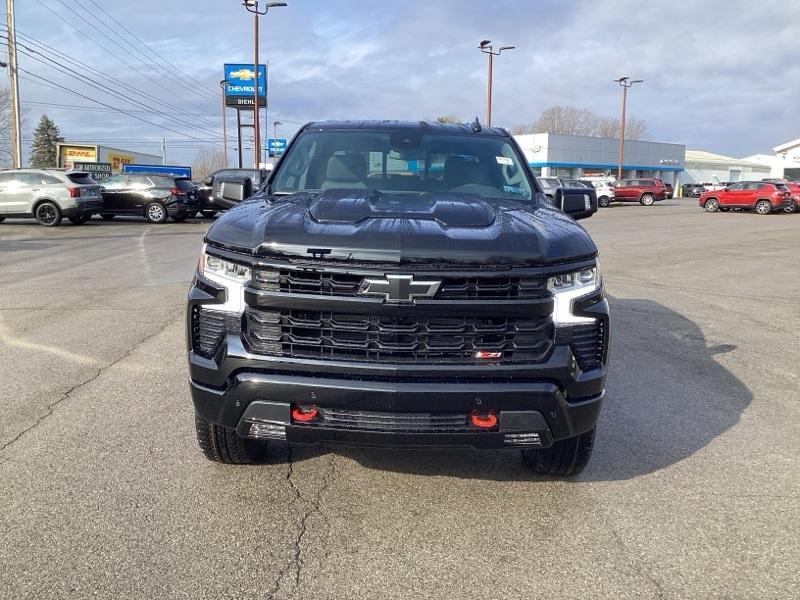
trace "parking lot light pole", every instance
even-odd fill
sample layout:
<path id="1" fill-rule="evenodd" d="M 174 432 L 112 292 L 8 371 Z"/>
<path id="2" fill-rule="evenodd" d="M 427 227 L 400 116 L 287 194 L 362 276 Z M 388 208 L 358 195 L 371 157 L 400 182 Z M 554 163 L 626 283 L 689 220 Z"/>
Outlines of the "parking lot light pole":
<path id="1" fill-rule="evenodd" d="M 223 140 L 223 144 L 224 162 L 223 167 L 227 169 L 228 163 L 227 131 L 226 122 L 226 104 L 225 93 L 228 80 L 224 79 L 220 81 L 221 95 L 222 124 Z"/>
<path id="2" fill-rule="evenodd" d="M 500 47 L 497 51 L 493 51 L 490 40 L 482 40 L 479 45 L 479 49 L 484 53 L 488 55 L 488 68 L 487 91 L 486 114 L 485 126 L 491 126 L 492 104 L 493 70 L 493 57 L 499 55 L 505 50 L 510 50 L 515 48 L 515 46 L 506 46 Z"/>
<path id="3" fill-rule="evenodd" d="M 8 63 L 3 63 L 4 68 L 8 67 L 9 75 L 11 108 L 10 112 L 11 122 L 11 139 L 12 161 L 14 168 L 22 168 L 21 118 L 17 53 L 16 33 L 14 21 L 14 0 L 6 0 L 6 22 L 8 57 Z"/>
<path id="4" fill-rule="evenodd" d="M 622 168 L 624 156 L 625 124 L 626 126 L 626 111 L 627 93 L 628 89 L 637 83 L 641 83 L 645 80 L 639 79 L 631 79 L 628 75 L 615 80 L 622 88 L 622 105 L 620 129 L 620 136 L 618 152 L 618 158 L 617 181 L 622 180 Z"/>
<path id="5" fill-rule="evenodd" d="M 287 2 L 267 2 L 261 7 L 258 0 L 244 0 L 243 4 L 248 11 L 254 15 L 254 69 L 255 73 L 254 94 L 254 163 L 254 169 L 260 169 L 261 155 L 259 111 L 258 93 L 259 67 L 259 17 L 267 14 L 270 8 L 287 6 Z"/>
<path id="6" fill-rule="evenodd" d="M 274 121 L 273 124 L 273 138 L 277 138 L 277 127 L 283 124 L 279 121 Z"/>

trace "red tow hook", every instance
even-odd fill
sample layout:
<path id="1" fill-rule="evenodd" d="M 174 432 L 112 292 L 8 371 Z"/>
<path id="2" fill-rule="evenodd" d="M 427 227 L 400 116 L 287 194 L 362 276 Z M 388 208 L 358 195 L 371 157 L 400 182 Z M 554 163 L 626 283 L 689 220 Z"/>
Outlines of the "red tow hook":
<path id="1" fill-rule="evenodd" d="M 496 427 L 498 422 L 496 413 L 493 411 L 473 411 L 470 415 L 470 423 L 474 426 L 483 429 L 488 429 Z"/>
<path id="2" fill-rule="evenodd" d="M 292 421 L 303 423 L 307 423 L 315 420 L 318 416 L 319 412 L 317 406 L 313 405 L 292 405 L 291 414 Z"/>

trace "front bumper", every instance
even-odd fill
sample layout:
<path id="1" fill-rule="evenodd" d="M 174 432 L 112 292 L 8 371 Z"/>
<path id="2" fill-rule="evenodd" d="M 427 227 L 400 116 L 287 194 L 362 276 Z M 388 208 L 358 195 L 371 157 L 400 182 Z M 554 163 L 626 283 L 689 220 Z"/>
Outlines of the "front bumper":
<path id="1" fill-rule="evenodd" d="M 599 367 L 582 371 L 570 344 L 557 342 L 542 363 L 439 364 L 393 363 L 290 358 L 252 353 L 240 335 L 227 334 L 211 359 L 193 352 L 192 315 L 195 306 L 224 302 L 226 292 L 204 279 L 196 280 L 190 290 L 187 317 L 187 337 L 191 393 L 196 413 L 207 421 L 238 430 L 242 436 L 261 437 L 251 426 L 259 423 L 258 411 L 263 404 L 280 405 L 284 418 L 262 421 L 265 430 L 277 425 L 281 438 L 293 443 L 331 442 L 358 445 L 468 446 L 485 449 L 510 447 L 506 436 L 515 432 L 503 428 L 505 414 L 525 413 L 532 419 L 540 419 L 542 426 L 522 433 L 538 434 L 537 443 L 542 448 L 554 441 L 578 435 L 594 427 L 602 402 L 607 367 L 608 337 L 608 304 L 601 293 L 576 307 L 576 313 L 600 319 L 604 324 L 604 355 Z M 288 416 L 291 404 L 312 404 L 320 408 L 379 414 L 390 420 L 396 416 L 457 414 L 466 416 L 473 411 L 495 411 L 499 419 L 499 429 L 441 433 L 437 432 L 338 428 L 323 421 L 314 425 L 293 423 Z"/>

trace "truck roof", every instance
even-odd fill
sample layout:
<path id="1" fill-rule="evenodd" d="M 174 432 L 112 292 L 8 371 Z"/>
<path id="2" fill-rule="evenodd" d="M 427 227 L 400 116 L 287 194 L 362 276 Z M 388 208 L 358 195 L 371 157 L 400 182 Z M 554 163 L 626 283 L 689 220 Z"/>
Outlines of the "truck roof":
<path id="1" fill-rule="evenodd" d="M 383 120 L 344 120 L 342 121 L 321 121 L 308 123 L 303 127 L 302 131 L 318 130 L 373 130 L 383 131 L 387 130 L 404 131 L 417 131 L 426 133 L 486 135 L 509 137 L 510 135 L 505 129 L 496 127 L 488 127 L 481 125 L 480 131 L 475 131 L 471 123 L 457 124 L 444 124 L 435 122 L 417 121 Z"/>

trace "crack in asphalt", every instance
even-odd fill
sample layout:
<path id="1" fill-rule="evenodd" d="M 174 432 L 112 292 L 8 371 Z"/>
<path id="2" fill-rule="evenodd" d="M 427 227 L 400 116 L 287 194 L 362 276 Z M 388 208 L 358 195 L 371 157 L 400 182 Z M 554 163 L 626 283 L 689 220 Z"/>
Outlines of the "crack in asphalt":
<path id="1" fill-rule="evenodd" d="M 182 310 L 169 318 L 167 322 L 154 333 L 146 337 L 133 345 L 118 358 L 112 362 L 100 368 L 89 378 L 74 385 L 69 388 L 56 400 L 48 405 L 44 413 L 38 417 L 34 423 L 21 431 L 9 441 L 0 446 L 0 452 L 4 451 L 24 437 L 28 433 L 35 429 L 52 415 L 56 407 L 70 397 L 73 392 L 95 380 L 107 370 L 127 358 L 139 347 L 162 333 L 172 324 L 178 319 L 183 317 Z"/>
<path id="2" fill-rule="evenodd" d="M 308 520 L 315 514 L 321 515 L 327 527 L 330 528 L 330 523 L 326 515 L 322 512 L 321 505 L 322 497 L 336 477 L 335 455 L 330 454 L 329 467 L 328 471 L 323 477 L 323 481 L 316 493 L 311 498 L 305 498 L 300 489 L 295 483 L 292 477 L 294 473 L 293 451 L 290 445 L 288 449 L 287 469 L 285 478 L 295 496 L 293 501 L 308 505 L 297 522 L 297 530 L 293 543 L 293 557 L 278 574 L 272 587 L 266 596 L 266 600 L 273 600 L 278 592 L 285 577 L 291 572 L 293 576 L 293 583 L 291 591 L 296 591 L 299 586 L 304 565 L 303 558 L 303 541 L 308 531 Z"/>

